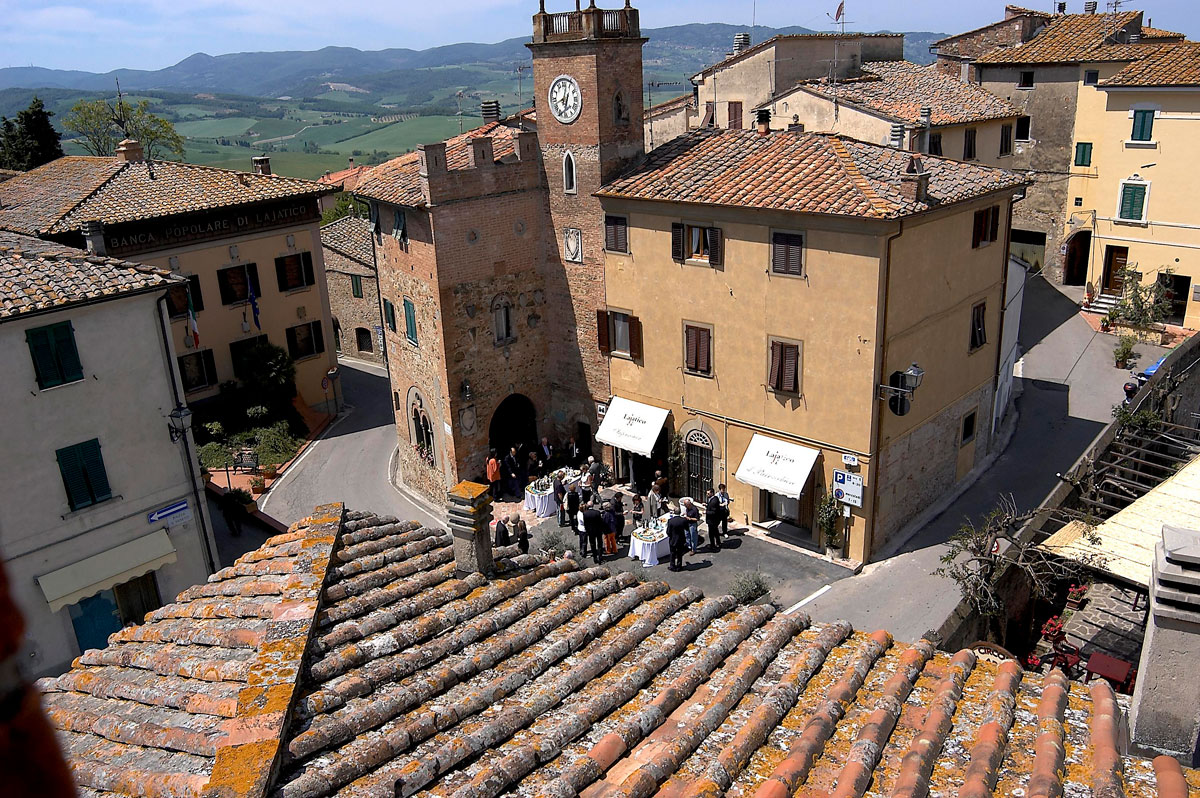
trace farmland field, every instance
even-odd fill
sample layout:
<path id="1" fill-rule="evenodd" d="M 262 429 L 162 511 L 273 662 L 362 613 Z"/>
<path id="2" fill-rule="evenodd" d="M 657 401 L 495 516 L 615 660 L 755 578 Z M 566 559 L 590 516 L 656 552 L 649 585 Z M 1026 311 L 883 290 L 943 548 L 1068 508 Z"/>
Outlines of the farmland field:
<path id="1" fill-rule="evenodd" d="M 327 147 L 341 153 L 348 154 L 356 150 L 367 152 L 382 150 L 395 156 L 424 143 L 440 141 L 459 132 L 458 118 L 453 116 L 424 116 L 384 126 L 375 125 L 373 130 L 357 137 L 327 145 Z M 464 125 L 472 127 L 483 122 L 473 117 L 464 118 Z"/>
<path id="2" fill-rule="evenodd" d="M 221 118 L 212 118 L 183 122 L 176 125 L 177 132 L 188 138 L 221 137 L 235 137 L 243 134 L 253 126 L 259 120 L 243 117 L 225 117 Z"/>

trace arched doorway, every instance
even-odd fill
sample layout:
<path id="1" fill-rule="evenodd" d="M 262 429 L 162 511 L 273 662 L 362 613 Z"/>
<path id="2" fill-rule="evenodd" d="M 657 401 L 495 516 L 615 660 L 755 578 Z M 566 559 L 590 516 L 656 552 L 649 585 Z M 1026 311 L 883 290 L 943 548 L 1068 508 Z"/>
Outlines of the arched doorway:
<path id="1" fill-rule="evenodd" d="M 518 448 L 520 462 L 537 446 L 538 438 L 535 406 L 529 398 L 520 394 L 511 394 L 496 408 L 489 426 L 489 446 L 502 458 L 514 445 Z"/>
<path id="2" fill-rule="evenodd" d="M 703 430 L 696 429 L 689 432 L 685 438 L 686 461 L 688 474 L 686 482 L 688 495 L 700 501 L 705 500 L 707 491 L 714 488 L 713 473 L 713 442 Z"/>
<path id="3" fill-rule="evenodd" d="M 1078 231 L 1070 238 L 1067 244 L 1067 252 L 1064 265 L 1063 280 L 1064 285 L 1084 285 L 1087 280 L 1090 257 L 1091 243 L 1091 231 Z"/>

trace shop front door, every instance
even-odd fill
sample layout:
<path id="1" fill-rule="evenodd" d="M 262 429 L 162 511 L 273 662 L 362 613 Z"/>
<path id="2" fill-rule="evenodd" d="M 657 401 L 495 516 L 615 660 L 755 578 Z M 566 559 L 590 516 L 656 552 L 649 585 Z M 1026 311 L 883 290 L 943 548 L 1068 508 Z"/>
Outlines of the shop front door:
<path id="1" fill-rule="evenodd" d="M 1102 288 L 1102 293 L 1120 295 L 1123 289 L 1124 271 L 1127 265 L 1128 257 L 1128 247 L 1106 246 L 1105 253 L 1104 270 Z"/>
<path id="2" fill-rule="evenodd" d="M 689 441 L 686 446 L 687 465 L 688 469 L 687 482 L 687 495 L 702 503 L 706 497 L 707 491 L 713 489 L 713 454 L 711 446 L 706 447 L 700 444 Z"/>

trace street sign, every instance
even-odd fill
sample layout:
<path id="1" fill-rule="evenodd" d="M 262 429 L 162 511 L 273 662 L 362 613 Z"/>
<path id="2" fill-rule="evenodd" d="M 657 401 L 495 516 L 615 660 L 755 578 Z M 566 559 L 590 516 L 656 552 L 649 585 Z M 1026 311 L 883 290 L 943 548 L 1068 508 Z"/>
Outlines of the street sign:
<path id="1" fill-rule="evenodd" d="M 192 520 L 194 516 L 193 512 L 187 500 L 183 499 L 170 505 L 158 509 L 147 514 L 148 523 L 155 524 L 161 522 L 170 527 Z"/>
<path id="2" fill-rule="evenodd" d="M 328 390 L 330 383 L 328 376 L 322 379 L 321 385 L 323 390 Z"/>
<path id="3" fill-rule="evenodd" d="M 835 468 L 833 492 L 834 497 L 845 504 L 857 507 L 862 507 L 863 493 L 863 478 L 859 475 L 836 469 Z"/>
<path id="4" fill-rule="evenodd" d="M 851 466 L 859 466 L 858 456 L 854 454 L 844 453 L 842 455 L 842 461 L 844 465 Z"/>

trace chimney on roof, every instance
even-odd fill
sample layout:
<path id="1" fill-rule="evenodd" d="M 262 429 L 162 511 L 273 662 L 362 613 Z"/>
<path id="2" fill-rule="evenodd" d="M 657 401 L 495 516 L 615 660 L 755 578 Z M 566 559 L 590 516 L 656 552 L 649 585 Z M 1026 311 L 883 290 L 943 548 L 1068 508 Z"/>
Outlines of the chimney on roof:
<path id="1" fill-rule="evenodd" d="M 448 523 L 452 534 L 456 569 L 459 574 L 479 573 L 489 574 L 495 569 L 491 544 L 490 523 L 492 518 L 491 497 L 487 485 L 463 481 L 447 493 Z"/>
<path id="2" fill-rule="evenodd" d="M 924 106 L 920 108 L 920 124 L 925 127 L 931 127 L 932 108 L 928 106 Z"/>
<path id="3" fill-rule="evenodd" d="M 890 130 L 889 145 L 898 149 L 902 149 L 904 145 L 905 135 L 905 127 L 903 123 L 893 123 Z"/>
<path id="4" fill-rule="evenodd" d="M 1060 15 L 1066 15 L 1067 3 L 1065 2 L 1057 2 L 1056 5 L 1056 13 Z"/>
<path id="5" fill-rule="evenodd" d="M 89 220 L 84 222 L 83 229 L 87 251 L 98 256 L 106 256 L 106 248 L 103 231 L 103 222 L 99 220 Z"/>
<path id="6" fill-rule="evenodd" d="M 115 151 L 116 159 L 121 162 L 131 163 L 144 161 L 144 151 L 143 147 L 139 141 L 132 139 L 124 139 L 118 145 Z"/>
<path id="7" fill-rule="evenodd" d="M 485 123 L 495 122 L 499 121 L 501 114 L 501 108 L 499 100 L 486 100 L 481 103 L 481 112 L 482 118 Z"/>
<path id="8" fill-rule="evenodd" d="M 1084 4 L 1084 14 L 1095 14 L 1097 10 L 1098 4 L 1097 0 L 1088 0 Z"/>
<path id="9" fill-rule="evenodd" d="M 739 54 L 751 46 L 751 34 L 748 32 L 741 32 L 734 35 L 733 53 L 734 55 Z"/>
<path id="10" fill-rule="evenodd" d="M 266 155 L 252 156 L 253 173 L 259 175 L 271 175 L 272 173 L 270 162 L 270 157 Z"/>
<path id="11" fill-rule="evenodd" d="M 901 175 L 900 193 L 909 201 L 922 203 L 928 201 L 928 189 L 929 173 L 925 169 L 922 161 L 919 155 L 913 154 L 910 158 L 904 174 Z"/>
<path id="12" fill-rule="evenodd" d="M 765 136 L 769 134 L 770 130 L 770 124 L 771 114 L 770 110 L 765 108 L 757 110 L 756 115 L 757 132 L 761 136 Z"/>
<path id="13" fill-rule="evenodd" d="M 1200 531 L 1162 525 L 1162 539 L 1156 544 L 1150 587 L 1150 618 L 1147 624 L 1131 707 L 1131 730 L 1133 746 L 1170 755 L 1193 767 L 1200 762 L 1200 680 L 1195 679 L 1195 664 L 1200 655 Z"/>

